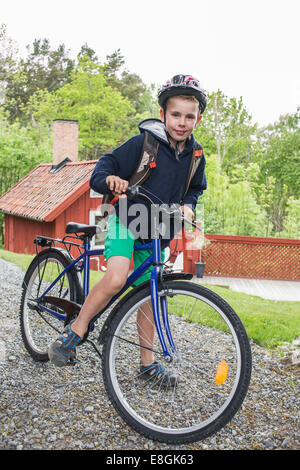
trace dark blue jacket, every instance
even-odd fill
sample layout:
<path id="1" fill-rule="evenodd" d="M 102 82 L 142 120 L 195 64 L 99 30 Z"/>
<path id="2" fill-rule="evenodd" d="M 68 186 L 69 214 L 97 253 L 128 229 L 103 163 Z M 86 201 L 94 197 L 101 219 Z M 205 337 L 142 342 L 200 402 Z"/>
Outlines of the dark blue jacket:
<path id="1" fill-rule="evenodd" d="M 177 160 L 175 155 L 175 151 L 169 142 L 166 134 L 164 125 L 159 119 L 148 119 L 141 122 L 139 125 L 140 134 L 130 139 L 119 147 L 115 149 L 110 153 L 102 156 L 97 163 L 90 180 L 90 187 L 100 194 L 106 194 L 110 192 L 105 181 L 108 175 L 116 175 L 123 179 L 128 180 L 135 171 L 137 167 L 142 151 L 144 140 L 144 131 L 146 130 L 153 135 L 159 142 L 159 146 L 156 163 L 156 167 L 152 170 L 149 178 L 143 183 L 142 187 L 156 195 L 156 198 L 152 197 L 154 203 L 159 204 L 163 203 L 168 204 L 176 203 L 182 205 L 189 205 L 194 209 L 197 203 L 198 198 L 207 187 L 205 172 L 205 160 L 204 156 L 192 180 L 188 192 L 183 199 L 184 190 L 188 171 L 193 153 L 193 149 L 195 142 L 193 135 L 190 136 L 183 151 Z M 128 207 L 135 202 L 143 203 L 142 201 L 127 201 Z M 118 202 L 115 206 L 118 215 Z"/>

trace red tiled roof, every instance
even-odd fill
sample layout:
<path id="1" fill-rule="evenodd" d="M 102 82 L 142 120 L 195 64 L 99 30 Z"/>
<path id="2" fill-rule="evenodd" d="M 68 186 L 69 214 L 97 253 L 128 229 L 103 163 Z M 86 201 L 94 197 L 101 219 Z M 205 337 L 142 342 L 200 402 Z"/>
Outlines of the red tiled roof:
<path id="1" fill-rule="evenodd" d="M 69 162 L 56 173 L 49 173 L 52 167 L 51 163 L 41 164 L 24 177 L 10 189 L 0 197 L 0 211 L 7 213 L 41 221 L 51 222 L 67 207 L 73 203 L 79 197 L 89 188 L 89 182 L 93 169 L 98 161 L 73 162 Z"/>

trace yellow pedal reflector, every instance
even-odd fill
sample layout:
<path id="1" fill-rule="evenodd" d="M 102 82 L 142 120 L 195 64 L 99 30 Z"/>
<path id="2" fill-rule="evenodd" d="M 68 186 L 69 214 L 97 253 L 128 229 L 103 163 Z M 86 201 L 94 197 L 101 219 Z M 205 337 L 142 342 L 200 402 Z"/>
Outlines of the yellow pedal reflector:
<path id="1" fill-rule="evenodd" d="M 222 385 L 225 381 L 227 377 L 228 371 L 228 365 L 226 361 L 224 360 L 222 360 L 218 365 L 216 374 L 215 379 L 217 385 Z"/>

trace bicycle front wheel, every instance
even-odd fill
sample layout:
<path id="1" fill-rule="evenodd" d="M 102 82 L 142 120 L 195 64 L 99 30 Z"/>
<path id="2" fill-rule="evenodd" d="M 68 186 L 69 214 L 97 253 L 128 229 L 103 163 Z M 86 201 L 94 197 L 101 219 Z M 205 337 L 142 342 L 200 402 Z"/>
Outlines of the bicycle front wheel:
<path id="1" fill-rule="evenodd" d="M 46 303 L 45 306 L 57 310 L 55 311 L 63 317 L 60 320 L 53 315 L 35 306 L 34 300 L 43 294 L 46 290 L 65 269 L 70 264 L 71 260 L 63 253 L 54 248 L 50 248 L 43 251 L 34 258 L 27 271 L 24 278 L 20 310 L 20 322 L 22 339 L 26 348 L 29 353 L 35 360 L 44 362 L 49 360 L 47 351 L 50 343 L 56 339 L 59 333 L 63 330 L 65 314 L 63 310 Z M 46 295 L 62 298 L 80 303 L 81 300 L 82 290 L 75 268 L 70 268 L 50 290 Z"/>
<path id="2" fill-rule="evenodd" d="M 152 328 L 143 321 L 143 333 L 139 324 L 142 314 L 149 322 L 149 303 L 151 296 L 149 287 L 139 291 L 130 298 L 113 317 L 104 341 L 103 350 L 103 377 L 107 392 L 115 408 L 124 420 L 138 432 L 153 440 L 174 444 L 182 444 L 198 441 L 215 433 L 228 423 L 240 407 L 246 395 L 251 375 L 251 352 L 246 332 L 239 318 L 229 305 L 215 293 L 199 285 L 184 281 L 167 281 L 164 290 L 160 289 L 159 296 L 167 295 L 170 328 L 176 349 L 170 364 L 164 358 L 156 331 L 153 341 L 150 332 Z M 176 386 L 162 387 L 162 381 L 150 377 L 143 381 L 139 370 L 141 346 L 146 344 L 148 336 L 148 348 L 152 349 L 156 360 L 160 361 L 167 370 L 179 377 Z"/>

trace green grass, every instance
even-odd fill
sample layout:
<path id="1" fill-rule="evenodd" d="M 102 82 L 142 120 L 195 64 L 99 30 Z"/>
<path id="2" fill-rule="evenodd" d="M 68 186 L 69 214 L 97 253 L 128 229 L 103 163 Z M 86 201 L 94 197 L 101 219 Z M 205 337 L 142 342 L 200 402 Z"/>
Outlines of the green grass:
<path id="1" fill-rule="evenodd" d="M 0 249 L 0 258 L 2 259 L 13 263 L 19 267 L 23 270 L 26 271 L 26 270 L 34 257 L 34 255 L 22 254 L 15 253 L 7 251 L 3 249 Z"/>
<path id="2" fill-rule="evenodd" d="M 21 254 L 10 252 L 3 249 L 0 249 L 0 258 L 13 263 L 19 267 L 25 272 L 27 269 L 29 265 L 35 256 L 36 255 Z M 102 272 L 92 271 L 91 269 L 90 274 L 90 285 L 93 286 L 102 276 L 103 278 L 104 273 Z"/>
<path id="3" fill-rule="evenodd" d="M 207 285 L 207 287 L 221 296 L 230 304 L 240 317 L 246 329 L 248 336 L 261 346 L 269 348 L 273 348 L 285 342 L 291 342 L 295 339 L 300 336 L 300 302 L 292 302 L 268 300 L 258 297 L 236 292 L 224 287 Z M 15 264 L 25 271 L 33 258 L 33 255 L 17 254 L 0 249 L 0 258 Z M 90 285 L 92 286 L 103 276 L 102 272 L 91 271 L 91 276 Z"/>
<path id="4" fill-rule="evenodd" d="M 285 342 L 291 342 L 300 336 L 300 302 L 267 300 L 257 296 L 253 296 L 230 290 L 230 289 L 218 286 L 207 285 L 206 286 L 224 298 L 232 307 L 236 312 L 242 321 L 246 329 L 248 336 L 260 345 L 269 348 L 273 348 Z"/>

